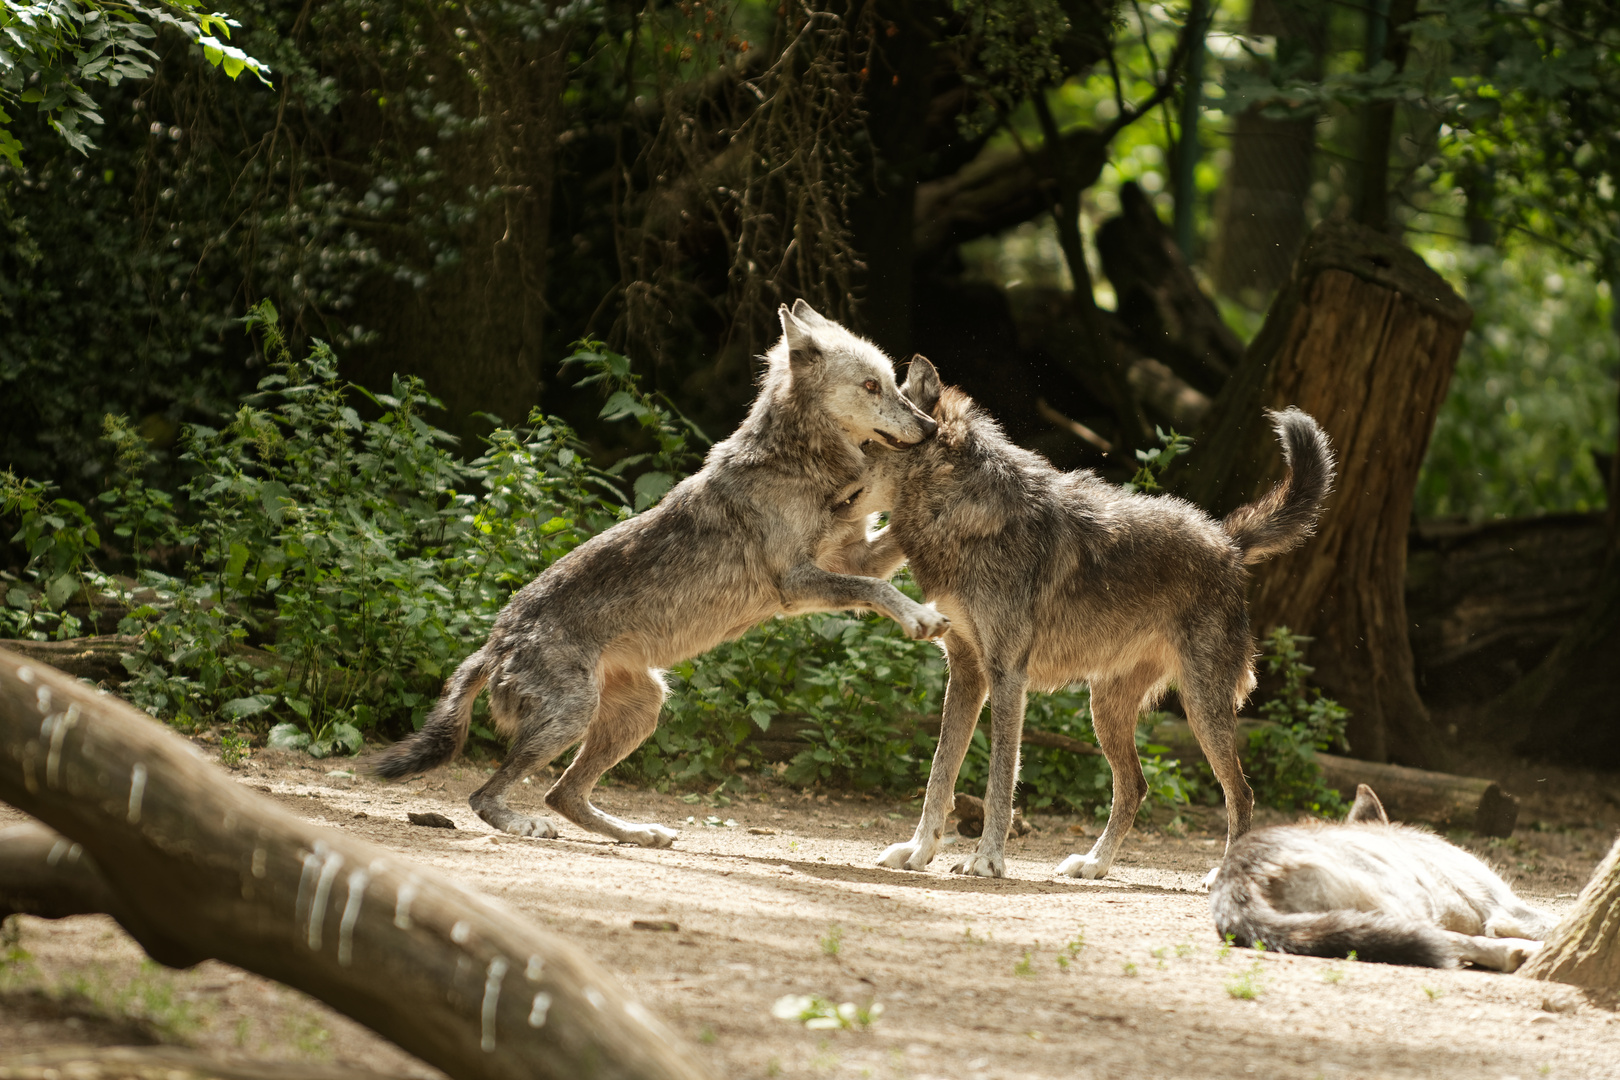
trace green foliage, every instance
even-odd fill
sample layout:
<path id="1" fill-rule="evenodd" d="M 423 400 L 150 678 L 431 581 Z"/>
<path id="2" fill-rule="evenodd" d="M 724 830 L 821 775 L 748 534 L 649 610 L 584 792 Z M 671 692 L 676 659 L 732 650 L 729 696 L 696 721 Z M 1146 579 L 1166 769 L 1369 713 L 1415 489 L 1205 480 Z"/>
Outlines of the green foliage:
<path id="1" fill-rule="evenodd" d="M 1591 451 L 1612 452 L 1616 443 L 1616 374 L 1620 372 L 1620 342 L 1612 323 L 1616 302 L 1609 288 L 1595 281 L 1592 274 L 1543 247 L 1521 244 L 1507 260 L 1489 249 L 1438 245 L 1427 253 L 1429 261 L 1454 281 L 1476 307 L 1475 329 L 1467 337 L 1446 399 L 1439 413 L 1416 493 L 1416 509 L 1420 517 L 1463 516 L 1475 521 L 1561 511 L 1589 511 L 1605 505 L 1605 480 L 1594 463 Z"/>
<path id="2" fill-rule="evenodd" d="M 0 8 L 0 152 L 15 168 L 22 165 L 22 143 L 8 130 L 13 118 L 6 109 L 32 103 L 45 115 L 50 126 L 68 145 L 82 154 L 95 147 L 84 127 L 104 123 L 85 86 L 97 82 L 113 87 L 124 81 L 150 78 L 159 55 L 149 44 L 162 28 L 174 28 L 199 46 L 209 63 L 222 69 L 232 79 L 249 70 L 268 86 L 268 66 L 223 41 L 239 23 L 224 14 L 207 12 L 198 0 L 46 0 L 6 0 Z"/>
<path id="3" fill-rule="evenodd" d="M 1189 452 L 1193 444 L 1193 439 L 1176 432 L 1173 428 L 1168 432 L 1155 424 L 1155 433 L 1160 446 L 1157 450 L 1136 449 L 1135 456 L 1139 464 L 1137 471 L 1129 482 L 1124 485 L 1127 490 L 1149 494 L 1157 494 L 1164 490 L 1159 481 L 1177 458 Z"/>
<path id="4" fill-rule="evenodd" d="M 1250 732 L 1247 770 L 1258 802 L 1285 809 L 1301 808 L 1318 815 L 1342 815 L 1345 808 L 1337 791 L 1324 785 L 1314 754 L 1334 748 L 1345 749 L 1344 733 L 1349 711 L 1305 683 L 1314 669 L 1305 663 L 1302 646 L 1311 639 L 1280 626 L 1273 629 L 1264 642 L 1264 659 L 1269 673 L 1282 679 L 1278 694 L 1259 708 L 1269 724 Z"/>

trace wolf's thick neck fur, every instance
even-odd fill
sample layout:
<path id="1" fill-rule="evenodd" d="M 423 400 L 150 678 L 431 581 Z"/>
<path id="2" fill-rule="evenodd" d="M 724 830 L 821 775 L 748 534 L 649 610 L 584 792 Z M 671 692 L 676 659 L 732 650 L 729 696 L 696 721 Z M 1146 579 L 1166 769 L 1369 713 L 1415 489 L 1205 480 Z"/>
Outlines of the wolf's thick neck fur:
<path id="1" fill-rule="evenodd" d="M 786 340 L 782 339 L 766 355 L 760 390 L 745 420 L 729 438 L 715 445 L 705 459 L 705 471 L 725 464 L 779 470 L 790 468 L 795 476 L 834 492 L 857 480 L 866 466 L 863 454 L 822 406 L 816 383 L 823 373 L 817 368 L 792 369 Z"/>

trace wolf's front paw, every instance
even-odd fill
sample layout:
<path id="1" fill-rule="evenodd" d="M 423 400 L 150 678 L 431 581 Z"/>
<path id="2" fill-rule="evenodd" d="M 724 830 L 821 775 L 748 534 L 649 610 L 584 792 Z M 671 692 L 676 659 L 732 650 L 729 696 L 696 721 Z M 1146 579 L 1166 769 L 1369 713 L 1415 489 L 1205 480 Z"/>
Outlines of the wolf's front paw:
<path id="1" fill-rule="evenodd" d="M 656 824 L 647 824 L 633 827 L 624 831 L 622 838 L 624 842 L 637 844 L 647 848 L 669 848 L 679 835 L 678 831 Z"/>
<path id="2" fill-rule="evenodd" d="M 1056 868 L 1055 875 L 1089 879 L 1100 879 L 1105 877 L 1111 865 L 1089 854 L 1071 854 Z"/>
<path id="3" fill-rule="evenodd" d="M 923 871 L 934 856 L 935 851 L 929 850 L 922 844 L 914 840 L 892 845 L 877 858 L 876 865 L 899 869 Z"/>
<path id="4" fill-rule="evenodd" d="M 953 873 L 965 875 L 995 878 L 1003 878 L 1005 874 L 1004 857 L 999 854 L 981 853 L 975 852 L 956 864 L 952 869 Z"/>
<path id="5" fill-rule="evenodd" d="M 949 618 L 930 605 L 918 605 L 916 612 L 911 613 L 905 621 L 904 626 L 909 636 L 914 640 L 934 639 L 943 636 L 950 626 Z"/>
<path id="6" fill-rule="evenodd" d="M 1516 940 L 1511 943 L 1505 953 L 1501 970 L 1508 973 L 1515 972 L 1537 952 L 1543 947 L 1543 943 L 1538 941 L 1522 940 Z"/>

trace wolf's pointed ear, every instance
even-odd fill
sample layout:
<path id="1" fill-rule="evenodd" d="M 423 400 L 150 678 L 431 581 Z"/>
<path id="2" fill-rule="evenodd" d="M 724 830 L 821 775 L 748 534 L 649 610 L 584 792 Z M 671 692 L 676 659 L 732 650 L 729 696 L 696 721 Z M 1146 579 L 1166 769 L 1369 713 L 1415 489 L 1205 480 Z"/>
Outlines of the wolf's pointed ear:
<path id="1" fill-rule="evenodd" d="M 942 388 L 937 372 L 929 360 L 917 354 L 910 362 L 904 392 L 908 400 L 926 415 L 932 417 L 940 399 Z"/>
<path id="2" fill-rule="evenodd" d="M 792 315 L 808 327 L 814 328 L 825 325 L 828 321 L 811 307 L 803 298 L 795 301 L 792 308 Z"/>
<path id="3" fill-rule="evenodd" d="M 812 335 L 810 326 L 798 318 L 785 304 L 778 309 L 784 336 L 788 346 L 790 366 L 795 369 L 800 369 L 816 362 L 820 357 L 820 351 Z"/>
<path id="4" fill-rule="evenodd" d="M 1379 799 L 1367 784 L 1358 784 L 1356 797 L 1346 819 L 1347 823 L 1368 822 L 1378 822 L 1388 824 L 1389 820 Z"/>

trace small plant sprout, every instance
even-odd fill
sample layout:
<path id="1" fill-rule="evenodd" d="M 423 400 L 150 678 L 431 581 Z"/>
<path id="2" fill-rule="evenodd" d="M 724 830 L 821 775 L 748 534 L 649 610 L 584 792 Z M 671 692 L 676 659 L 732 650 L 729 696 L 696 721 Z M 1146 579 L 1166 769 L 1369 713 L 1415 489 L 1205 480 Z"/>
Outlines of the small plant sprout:
<path id="1" fill-rule="evenodd" d="M 800 1023 L 809 1030 L 866 1029 L 877 1021 L 884 1009 L 882 1004 L 874 1001 L 862 1006 L 849 1001 L 836 1005 L 822 995 L 785 995 L 777 1000 L 772 1007 L 772 1014 L 779 1019 Z"/>
<path id="2" fill-rule="evenodd" d="M 1428 986 L 1421 986 L 1421 988 L 1431 1002 L 1435 1002 L 1444 996 L 1444 990 L 1440 988 L 1432 988 Z"/>
<path id="3" fill-rule="evenodd" d="M 1190 957 L 1196 953 L 1196 946 L 1188 939 L 1175 946 L 1175 956 L 1180 959 L 1185 959 Z"/>
<path id="4" fill-rule="evenodd" d="M 1028 978 L 1036 975 L 1033 965 L 1034 952 L 1030 949 L 1025 949 L 1021 959 L 1015 963 L 1013 971 L 1015 976 Z"/>
<path id="5" fill-rule="evenodd" d="M 1166 959 L 1170 949 L 1164 945 L 1151 950 L 1151 955 L 1156 961 L 1156 967 L 1162 970 L 1167 968 Z"/>
<path id="6" fill-rule="evenodd" d="M 1336 964 L 1332 964 L 1325 969 L 1322 975 L 1322 981 L 1327 984 L 1332 985 L 1338 984 L 1344 978 L 1345 972 L 1343 968 Z"/>
<path id="7" fill-rule="evenodd" d="M 1217 949 L 1216 956 L 1218 960 L 1225 960 L 1229 955 L 1235 940 L 1235 935 L 1229 933 L 1224 936 L 1222 943 Z"/>
<path id="8" fill-rule="evenodd" d="M 820 939 L 821 952 L 828 957 L 838 957 L 841 947 L 842 930 L 840 926 L 835 923 L 829 925 L 827 934 Z"/>
<path id="9" fill-rule="evenodd" d="M 970 926 L 965 926 L 964 931 L 964 940 L 967 944 L 982 945 L 988 943 L 992 938 L 992 934 L 976 935 Z"/>
<path id="10" fill-rule="evenodd" d="M 1138 972 L 1138 965 L 1132 961 L 1125 961 L 1122 967 L 1123 974 L 1127 977 L 1135 977 Z"/>
<path id="11" fill-rule="evenodd" d="M 712 1027 L 705 1025 L 698 1036 L 698 1041 L 706 1045 L 714 1044 L 717 1040 L 717 1035 Z"/>
<path id="12" fill-rule="evenodd" d="M 1248 969 L 1228 979 L 1224 987 L 1230 997 L 1240 1000 L 1256 1000 L 1263 991 L 1262 981 L 1264 976 L 1263 963 L 1257 956 Z M 1258 951 L 1262 951 L 1261 943 L 1257 941 L 1254 946 Z"/>

